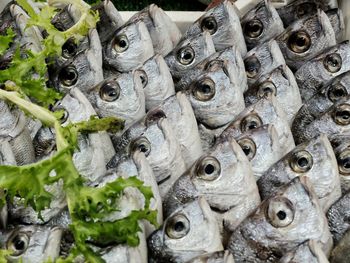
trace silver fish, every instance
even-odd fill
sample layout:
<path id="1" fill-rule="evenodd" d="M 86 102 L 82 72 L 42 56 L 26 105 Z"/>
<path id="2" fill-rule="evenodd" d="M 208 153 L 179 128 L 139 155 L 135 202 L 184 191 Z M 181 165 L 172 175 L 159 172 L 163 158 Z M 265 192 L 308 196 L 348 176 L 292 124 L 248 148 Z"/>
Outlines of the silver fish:
<path id="1" fill-rule="evenodd" d="M 236 6 L 232 2 L 228 0 L 224 0 L 219 4 L 208 10 L 197 20 L 190 26 L 184 34 L 183 39 L 190 38 L 202 32 L 207 32 L 211 34 L 214 42 L 215 48 L 218 51 L 231 46 L 235 45 L 243 57 L 246 54 L 247 50 L 243 35 L 242 30 L 240 23 L 239 12 Z"/>
<path id="2" fill-rule="evenodd" d="M 257 263 L 270 262 L 275 262 L 281 258 L 287 252 L 295 248 L 303 242 L 309 239 L 314 239 L 320 243 L 323 250 L 328 257 L 332 247 L 332 238 L 327 224 L 327 220 L 313 192 L 312 186 L 306 177 L 297 177 L 269 198 L 263 201 L 257 210 L 248 217 L 232 234 L 228 248 L 233 255 L 236 263 L 245 262 L 253 262 Z"/>
<path id="3" fill-rule="evenodd" d="M 283 23 L 275 8 L 269 0 L 263 0 L 250 10 L 242 17 L 241 22 L 246 43 L 249 50 L 260 44 L 276 37 L 284 31 Z"/>
<path id="4" fill-rule="evenodd" d="M 231 63 L 218 63 L 212 63 L 203 74 L 197 77 L 185 92 L 192 106 L 197 121 L 205 125 L 206 127 L 215 128 L 222 126 L 232 121 L 245 107 L 243 95 L 241 88 L 234 83 L 237 83 L 235 74 L 235 70 L 231 68 Z"/>
<path id="5" fill-rule="evenodd" d="M 166 99 L 171 96 L 175 94 L 175 90 L 174 85 L 170 71 L 162 56 L 157 54 L 148 60 L 139 68 L 137 70 L 141 79 L 145 96 L 145 100 L 146 110 L 150 110 L 154 107 L 158 106 Z"/>
<path id="6" fill-rule="evenodd" d="M 329 19 L 327 15 L 322 10 L 318 9 L 316 14 L 301 18 L 292 24 L 281 34 L 276 38 L 287 64 L 292 70 L 296 70 L 302 66 L 306 61 L 311 59 L 329 47 L 334 46 L 336 42 L 335 34 Z"/>
<path id="7" fill-rule="evenodd" d="M 63 230 L 58 227 L 53 227 L 29 225 L 28 226 L 20 225 L 12 229 L 8 229 L 0 234 L 0 244 L 3 249 L 13 250 L 13 253 L 7 257 L 8 262 L 18 262 L 20 261 L 24 263 L 35 262 L 44 262 L 49 260 L 53 261 L 59 257 L 60 246 Z"/>
<path id="8" fill-rule="evenodd" d="M 208 254 L 205 254 L 198 257 L 187 262 L 185 263 L 234 263 L 234 260 L 232 254 L 227 250 L 223 250 L 225 251 L 216 252 Z"/>
<path id="9" fill-rule="evenodd" d="M 186 75 L 188 70 L 192 68 L 196 65 L 215 52 L 215 47 L 211 35 L 206 30 L 205 32 L 183 40 L 179 42 L 172 52 L 170 53 L 164 58 L 170 70 L 172 75 L 176 82 L 180 79 L 185 75 Z"/>
<path id="10" fill-rule="evenodd" d="M 255 103 L 249 106 L 242 111 L 238 116 L 222 133 L 219 137 L 232 137 L 234 138 L 248 131 L 262 126 L 266 124 L 270 124 L 274 125 L 278 135 L 278 139 L 280 144 L 284 145 L 285 151 L 291 151 L 295 146 L 294 140 L 288 123 L 286 115 L 282 108 L 275 97 L 270 94 L 268 94 L 262 98 Z"/>
<path id="11" fill-rule="evenodd" d="M 350 231 L 348 231 L 344 236 L 337 246 L 333 249 L 330 260 L 330 262 L 335 263 L 346 263 L 350 261 L 350 254 L 348 253 L 350 248 Z"/>
<path id="12" fill-rule="evenodd" d="M 287 117 L 288 123 L 291 125 L 295 115 L 298 111 L 302 105 L 302 102 L 300 94 L 299 89 L 294 76 L 291 70 L 285 64 L 273 70 L 269 73 L 262 76 L 256 81 L 257 82 L 244 93 L 246 106 L 255 103 L 256 101 L 267 93 L 271 93 L 275 96 L 285 112 Z"/>
<path id="13" fill-rule="evenodd" d="M 171 125 L 177 140 L 180 145 L 181 152 L 187 168 L 191 166 L 194 161 L 201 156 L 203 152 L 200 137 L 197 126 L 197 122 L 192 108 L 190 103 L 185 94 L 181 93 L 177 93 L 176 95 L 172 96 L 167 99 L 159 106 L 153 109 L 147 113 L 147 119 L 157 118 L 165 115 L 168 121 Z"/>
<path id="14" fill-rule="evenodd" d="M 308 177 L 313 185 L 316 196 L 318 197 L 321 208 L 325 211 L 341 196 L 340 178 L 339 175 L 337 161 L 330 143 L 326 135 L 323 134 L 308 142 L 299 145 L 271 167 L 269 170 L 264 173 L 257 182 L 261 196 L 264 199 L 276 192 L 279 187 L 286 184 L 296 177 Z"/>
<path id="15" fill-rule="evenodd" d="M 145 97 L 140 77 L 138 73 L 130 72 L 128 73 L 124 73 L 112 76 L 102 81 L 97 85 L 88 90 L 86 95 L 99 117 L 105 117 L 116 116 L 125 120 L 125 129 L 129 127 L 133 123 L 141 119 L 145 114 Z"/>
<path id="16" fill-rule="evenodd" d="M 295 74 L 295 77 L 299 86 L 301 95 L 304 102 L 308 101 L 325 83 L 346 72 L 350 70 L 350 46 L 349 41 L 345 41 L 341 43 L 326 50 L 313 59 L 307 62 L 298 69 Z"/>
<path id="17" fill-rule="evenodd" d="M 165 216 L 169 215 L 173 211 L 178 207 L 201 196 L 205 198 L 216 216 L 220 227 L 224 235 L 227 235 L 226 231 L 231 232 L 260 204 L 260 199 L 250 163 L 239 145 L 232 139 L 220 140 L 208 153 L 207 153 L 197 160 L 190 169 L 187 170 L 175 183 L 169 193 L 163 205 Z"/>
<path id="18" fill-rule="evenodd" d="M 302 130 L 309 124 L 314 120 L 319 117 L 324 113 L 336 102 L 350 94 L 350 72 L 346 72 L 329 81 L 328 84 L 323 84 L 324 86 L 320 90 L 304 103 L 295 116 L 292 126 L 292 132 L 297 135 L 299 130 Z"/>
<path id="19" fill-rule="evenodd" d="M 266 74 L 270 72 L 274 69 L 282 65 L 286 64 L 285 60 L 277 43 L 274 39 L 264 43 L 250 50 L 244 58 L 244 63 L 247 76 L 248 87 L 249 86 L 253 85 L 261 76 Z"/>
<path id="20" fill-rule="evenodd" d="M 295 250 L 287 253 L 277 262 L 280 263 L 302 263 L 306 262 L 313 263 L 329 263 L 329 262 L 320 245 L 317 241 L 313 240 L 308 240 L 310 241 L 306 241 L 298 246 Z"/>
<path id="21" fill-rule="evenodd" d="M 204 198 L 201 197 L 194 201 L 190 202 L 176 210 L 165 220 L 163 226 L 149 237 L 148 241 L 149 256 L 150 262 L 156 262 L 160 263 L 171 262 L 178 263 L 188 261 L 205 253 L 209 253 L 223 250 L 223 246 L 221 242 L 218 224 L 207 202 Z"/>
<path id="22" fill-rule="evenodd" d="M 150 34 L 151 40 L 152 38 L 153 48 L 155 53 L 164 56 L 171 52 L 179 42 L 181 38 L 181 33 L 177 26 L 163 10 L 155 4 L 151 4 L 135 14 L 128 20 L 128 23 L 134 23 L 138 21 L 143 21 L 145 24 Z"/>
<path id="23" fill-rule="evenodd" d="M 121 72 L 126 72 L 136 68 L 142 65 L 143 63 L 154 55 L 152 40 L 150 35 L 144 22 L 139 21 L 134 23 L 128 23 L 116 30 L 103 48 L 103 59 L 105 64 Z"/>

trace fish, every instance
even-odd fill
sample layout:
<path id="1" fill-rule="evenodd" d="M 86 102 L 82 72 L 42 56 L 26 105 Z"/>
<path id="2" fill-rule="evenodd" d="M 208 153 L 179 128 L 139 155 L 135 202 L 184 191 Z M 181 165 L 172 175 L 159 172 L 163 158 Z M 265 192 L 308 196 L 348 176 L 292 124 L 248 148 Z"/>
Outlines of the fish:
<path id="1" fill-rule="evenodd" d="M 191 166 L 194 161 L 202 155 L 203 151 L 200 137 L 195 116 L 192 108 L 190 103 L 185 94 L 180 92 L 175 95 L 168 98 L 159 106 L 154 108 L 148 112 L 145 118 L 149 119 L 163 117 L 165 116 L 170 125 L 171 125 L 177 140 L 180 145 L 181 153 L 184 160 L 187 168 Z"/>
<path id="2" fill-rule="evenodd" d="M 52 227 L 32 225 L 18 225 L 1 232 L 0 237 L 0 244 L 3 249 L 13 250 L 11 255 L 7 256 L 7 262 L 19 262 L 19 260 L 24 263 L 35 262 L 44 262 L 52 259 L 53 261 L 59 257 L 61 239 L 63 233 L 63 229 L 59 227 Z"/>
<path id="3" fill-rule="evenodd" d="M 227 234 L 232 232 L 260 203 L 260 198 L 250 162 L 239 145 L 235 141 L 233 138 L 218 141 L 207 153 L 203 155 L 195 162 L 191 168 L 181 175 L 169 192 L 163 203 L 164 213 L 165 217 L 169 216 L 172 212 L 183 205 L 200 197 L 204 197 L 208 203 L 213 212 L 216 216 L 224 239 Z"/>
<path id="4" fill-rule="evenodd" d="M 182 76 L 182 77 L 179 81 L 175 83 L 175 87 L 176 91 L 186 90 L 193 81 L 195 79 L 205 71 L 209 67 L 214 63 L 221 63 L 225 62 L 226 64 L 230 64 L 230 68 L 235 71 L 235 76 L 237 77 L 232 77 L 232 79 L 237 81 L 237 86 L 241 88 L 243 92 L 248 89 L 247 80 L 243 59 L 238 49 L 234 45 L 224 49 L 220 51 L 214 53 L 199 63 L 193 68 L 189 69 L 186 74 Z"/>
<path id="5" fill-rule="evenodd" d="M 235 120 L 231 122 L 225 130 L 221 133 L 220 137 L 232 137 L 234 138 L 248 131 L 262 126 L 266 124 L 273 124 L 277 132 L 279 142 L 284 146 L 285 151 L 289 152 L 291 150 L 295 147 L 294 139 L 289 126 L 286 115 L 282 108 L 275 97 L 270 94 L 267 94 L 262 98 L 255 103 L 247 107 L 239 114 Z"/>
<path id="6" fill-rule="evenodd" d="M 235 70 L 231 68 L 231 63 L 219 63 L 213 63 L 199 76 L 191 83 L 189 88 L 185 93 L 191 104 L 195 115 L 198 122 L 210 128 L 215 128 L 220 127 L 232 121 L 245 107 L 242 89 L 236 85 L 237 81 L 236 82 Z"/>
<path id="7" fill-rule="evenodd" d="M 140 77 L 143 85 L 143 89 L 145 96 L 145 106 L 147 111 L 155 107 L 160 105 L 164 100 L 171 96 L 175 95 L 175 89 L 171 74 L 169 69 L 162 56 L 158 54 L 156 54 L 148 60 L 140 67 L 137 70 Z"/>
<path id="8" fill-rule="evenodd" d="M 223 247 L 219 231 L 219 227 L 213 214 L 205 198 L 199 197 L 199 198 L 180 207 L 176 210 L 165 220 L 163 225 L 149 237 L 147 241 L 149 256 L 149 262 L 156 262 L 160 263 L 171 262 L 185 262 L 190 260 L 205 253 L 210 253 L 223 250 Z"/>
<path id="9" fill-rule="evenodd" d="M 88 34 L 88 36 L 83 39 L 81 43 L 77 44 L 74 39 L 70 38 L 62 45 L 62 55 L 51 64 L 49 68 L 49 84 L 57 90 L 63 93 L 67 93 L 71 89 L 77 87 L 86 95 L 87 90 L 96 85 L 103 80 L 102 59 L 102 48 L 98 34 L 96 29 L 91 29 Z"/>
<path id="10" fill-rule="evenodd" d="M 216 50 L 219 51 L 231 46 L 235 45 L 243 57 L 246 55 L 247 49 L 244 39 L 242 28 L 240 22 L 239 12 L 235 4 L 228 0 L 225 0 L 217 5 L 209 9 L 199 18 L 194 22 L 189 27 L 183 35 L 183 39 L 191 38 L 196 35 L 200 34 L 202 32 L 208 32 L 212 37 L 214 44 Z"/>
<path id="11" fill-rule="evenodd" d="M 173 77 L 175 83 L 185 75 L 186 75 L 188 70 L 194 67 L 199 63 L 212 54 L 216 52 L 214 45 L 211 35 L 206 31 L 190 38 L 186 38 L 179 42 L 177 46 L 166 56 L 164 58 L 170 70 Z"/>
<path id="12" fill-rule="evenodd" d="M 251 163 L 253 172 L 256 179 L 257 180 L 274 164 L 282 158 L 287 152 L 283 144 L 280 143 L 277 132 L 274 126 L 275 125 L 267 124 L 243 133 L 240 135 L 234 138 L 240 146 L 250 162 Z"/>
<path id="13" fill-rule="evenodd" d="M 301 244 L 293 251 L 287 253 L 277 262 L 282 263 L 301 263 L 305 262 L 314 263 L 329 263 L 329 262 L 320 245 L 316 240 L 308 240 Z"/>
<path id="14" fill-rule="evenodd" d="M 264 199 L 271 195 L 278 190 L 278 188 L 286 184 L 296 177 L 308 177 L 314 188 L 315 193 L 319 200 L 319 203 L 322 209 L 326 212 L 329 208 L 337 199 L 341 197 L 341 189 L 337 161 L 331 145 L 326 135 L 322 134 L 308 142 L 297 145 L 292 151 L 287 154 L 272 166 L 263 174 L 257 182 L 262 199 Z"/>
<path id="15" fill-rule="evenodd" d="M 248 52 L 244 58 L 244 62 L 247 78 L 248 87 L 249 86 L 253 85 L 260 77 L 270 72 L 274 69 L 282 65 L 287 64 L 278 45 L 274 39 L 269 41 L 261 44 L 252 49 Z"/>
<path id="16" fill-rule="evenodd" d="M 329 227 L 332 234 L 335 245 L 339 244 L 339 243 L 344 236 L 350 229 L 350 223 L 348 219 L 349 219 L 350 213 L 350 192 L 347 192 L 332 205 L 329 209 L 326 214 L 328 221 Z"/>
<path id="17" fill-rule="evenodd" d="M 349 243 L 350 245 L 350 231 L 348 231 L 344 236 L 337 246 L 333 249 L 330 260 L 330 262 L 335 263 L 345 263 L 349 262 L 350 258 L 350 254 L 348 252 L 350 248 Z"/>
<path id="18" fill-rule="evenodd" d="M 121 155 L 128 154 L 139 151 L 144 153 L 155 175 L 161 197 L 164 198 L 172 185 L 177 179 L 186 169 L 184 160 L 182 156 L 180 146 L 176 138 L 172 127 L 164 116 L 150 120 L 147 117 L 133 125 L 122 134 L 122 136 L 112 138 L 117 153 L 114 159 L 117 160 Z"/>
<path id="19" fill-rule="evenodd" d="M 165 56 L 173 50 L 180 40 L 182 35 L 178 27 L 163 10 L 155 4 L 151 4 L 146 7 L 132 16 L 128 21 L 128 23 L 134 23 L 138 21 L 143 21 L 148 29 L 153 45 L 154 53 L 159 54 Z"/>
<path id="20" fill-rule="evenodd" d="M 281 65 L 270 72 L 262 76 L 244 93 L 245 101 L 245 105 L 250 105 L 254 103 L 267 93 L 271 93 L 275 96 L 282 107 L 286 114 L 289 125 L 292 125 L 293 120 L 295 116 L 298 111 L 302 106 L 302 101 L 298 86 L 293 73 L 287 65 Z"/>
<path id="21" fill-rule="evenodd" d="M 99 117 L 114 117 L 116 116 L 125 120 L 125 126 L 124 130 L 137 121 L 142 119 L 145 114 L 145 96 L 142 83 L 139 75 L 135 72 L 129 72 L 110 76 L 103 80 L 95 86 L 90 88 L 87 92 L 86 96 L 95 110 Z"/>
<path id="22" fill-rule="evenodd" d="M 322 10 L 318 9 L 316 13 L 307 17 L 303 17 L 293 23 L 284 30 L 276 39 L 285 59 L 287 65 L 294 71 L 300 68 L 307 61 L 311 59 L 329 47 L 336 45 L 336 40 L 334 31 L 327 15 Z"/>
<path id="23" fill-rule="evenodd" d="M 296 177 L 290 182 L 278 190 L 275 194 L 264 200 L 256 210 L 249 217 L 245 219 L 232 235 L 229 242 L 228 249 L 233 255 L 236 263 L 245 262 L 277 262 L 283 255 L 309 239 L 314 239 L 320 243 L 322 249 L 328 257 L 333 244 L 332 237 L 327 224 L 327 220 L 318 202 L 317 198 L 313 192 L 313 188 L 307 177 Z"/>
<path id="24" fill-rule="evenodd" d="M 330 21 L 332 26 L 335 33 L 335 38 L 336 36 L 337 43 L 343 40 L 345 32 L 345 23 L 343 13 L 341 9 L 335 8 L 337 9 L 333 9 L 326 11 L 326 13 Z"/>
<path id="25" fill-rule="evenodd" d="M 314 94 L 324 86 L 324 84 L 334 79 L 334 78 L 343 74 L 350 70 L 350 46 L 349 41 L 345 41 L 327 49 L 323 52 L 311 60 L 305 63 L 295 72 L 295 77 L 300 89 L 301 97 L 302 95 L 303 102 L 307 102 Z"/>
<path id="26" fill-rule="evenodd" d="M 334 78 L 333 78 L 327 83 L 322 86 L 312 97 L 305 102 L 296 114 L 291 127 L 293 134 L 298 134 L 298 130 L 303 130 L 306 126 L 319 117 L 324 113 L 336 102 L 350 94 L 350 72 L 346 72 Z"/>
<path id="27" fill-rule="evenodd" d="M 195 258 L 191 260 L 186 262 L 187 263 L 234 263 L 234 260 L 232 254 L 227 250 L 223 250 L 225 251 L 214 252 L 209 254 L 205 254 Z"/>
<path id="28" fill-rule="evenodd" d="M 154 55 L 154 51 L 151 37 L 144 22 L 138 21 L 134 23 L 125 23 L 122 27 L 118 28 L 106 42 L 106 43 L 103 47 L 103 64 L 114 69 L 120 72 L 127 72 L 136 68 L 142 65 L 143 63 Z"/>
<path id="29" fill-rule="evenodd" d="M 269 0 L 263 0 L 250 10 L 243 16 L 241 20 L 241 24 L 243 29 L 243 34 L 247 45 L 247 49 L 249 50 L 260 44 L 276 37 L 284 31 L 283 23 L 275 8 Z"/>
<path id="30" fill-rule="evenodd" d="M 301 127 L 293 133 L 294 139 L 297 144 L 310 140 L 315 137 L 323 133 L 327 135 L 331 141 L 333 137 L 340 135 L 349 135 L 350 133 L 349 129 L 350 119 L 350 96 L 348 95 L 334 103 L 330 108 L 311 122 Z"/>

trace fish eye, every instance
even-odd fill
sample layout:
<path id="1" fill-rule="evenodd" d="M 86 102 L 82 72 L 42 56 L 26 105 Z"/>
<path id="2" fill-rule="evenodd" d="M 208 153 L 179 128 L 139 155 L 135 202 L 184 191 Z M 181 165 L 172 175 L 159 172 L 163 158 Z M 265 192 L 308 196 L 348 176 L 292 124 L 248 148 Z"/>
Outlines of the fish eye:
<path id="1" fill-rule="evenodd" d="M 336 109 L 334 113 L 333 118 L 336 123 L 340 125 L 349 125 L 350 123 L 350 105 L 348 104 L 340 104 Z"/>
<path id="2" fill-rule="evenodd" d="M 300 151 L 293 153 L 290 159 L 290 166 L 293 171 L 297 173 L 304 173 L 308 171 L 312 168 L 313 164 L 313 159 L 311 155 L 308 151 L 303 150 L 301 151 Z"/>
<path id="3" fill-rule="evenodd" d="M 67 59 L 71 58 L 75 56 L 77 52 L 77 46 L 73 38 L 70 38 L 63 44 L 62 49 L 62 56 Z"/>
<path id="4" fill-rule="evenodd" d="M 184 65 L 188 65 L 192 63 L 194 59 L 195 55 L 195 53 L 192 47 L 188 46 L 187 46 L 180 49 L 177 54 L 177 59 L 180 63 Z"/>
<path id="5" fill-rule="evenodd" d="M 211 16 L 204 18 L 201 22 L 201 27 L 202 31 L 208 31 L 211 35 L 215 33 L 217 30 L 217 23 L 215 18 Z"/>
<path id="6" fill-rule="evenodd" d="M 241 124 L 241 128 L 242 132 L 245 132 L 250 130 L 255 129 L 261 126 L 262 125 L 262 121 L 261 121 L 260 117 L 254 114 L 252 114 L 247 116 L 242 120 Z"/>
<path id="7" fill-rule="evenodd" d="M 276 197 L 274 198 L 273 198 L 268 201 L 267 214 L 267 218 L 270 224 L 276 228 L 285 227 L 289 225 L 293 222 L 294 218 L 294 207 L 290 200 L 286 198 L 282 197 Z"/>
<path id="8" fill-rule="evenodd" d="M 348 176 L 350 175 L 350 149 L 346 149 L 346 150 L 340 153 L 337 157 L 338 166 L 339 172 L 340 174 Z"/>
<path id="9" fill-rule="evenodd" d="M 143 86 L 144 89 L 147 84 L 148 82 L 148 77 L 145 71 L 141 70 L 138 70 L 138 72 L 141 82 Z"/>
<path id="10" fill-rule="evenodd" d="M 30 238 L 29 237 L 26 233 L 19 232 L 9 238 L 6 245 L 8 250 L 12 250 L 13 252 L 12 256 L 19 256 L 21 255 L 27 250 L 29 243 Z"/>
<path id="11" fill-rule="evenodd" d="M 323 62 L 326 69 L 328 71 L 332 73 L 338 72 L 341 69 L 342 65 L 342 59 L 340 55 L 336 53 L 334 53 L 326 56 Z"/>
<path id="12" fill-rule="evenodd" d="M 126 35 L 118 35 L 120 36 L 116 36 L 116 39 L 115 37 L 113 47 L 116 52 L 121 53 L 125 51 L 129 48 L 129 41 Z"/>
<path id="13" fill-rule="evenodd" d="M 151 150 L 151 145 L 147 138 L 143 137 L 139 137 L 130 144 L 130 152 L 134 152 L 137 151 L 142 152 L 144 153 L 146 157 L 150 154 Z"/>
<path id="14" fill-rule="evenodd" d="M 299 31 L 294 33 L 293 33 L 288 39 L 287 43 L 290 50 L 296 53 L 303 53 L 309 50 L 309 49 L 311 45 L 311 39 L 308 33 L 304 31 Z"/>
<path id="15" fill-rule="evenodd" d="M 258 59 L 254 56 L 253 56 L 245 59 L 244 62 L 246 73 L 248 78 L 254 78 L 260 71 L 261 65 Z"/>
<path id="16" fill-rule="evenodd" d="M 186 216 L 179 214 L 168 219 L 168 221 L 166 225 L 166 232 L 167 236 L 173 239 L 178 239 L 183 237 L 187 235 L 190 229 L 190 223 Z"/>
<path id="17" fill-rule="evenodd" d="M 75 67 L 76 66 L 70 65 L 61 69 L 58 75 L 58 78 L 61 84 L 68 87 L 73 85 L 76 84 L 79 75 Z"/>
<path id="18" fill-rule="evenodd" d="M 210 156 L 206 156 L 199 161 L 196 166 L 196 175 L 200 178 L 207 181 L 212 181 L 218 178 L 220 174 L 221 170 L 221 166 L 219 161 L 214 157 Z"/>
<path id="19" fill-rule="evenodd" d="M 259 97 L 263 97 L 268 94 L 272 94 L 272 95 L 276 96 L 276 86 L 270 81 L 266 81 L 259 85 L 258 95 Z"/>
<path id="20" fill-rule="evenodd" d="M 335 102 L 344 97 L 347 95 L 348 95 L 348 93 L 346 89 L 343 85 L 339 84 L 335 85 L 332 85 L 328 91 L 328 98 L 333 102 Z"/>
<path id="21" fill-rule="evenodd" d="M 250 38 L 255 38 L 259 37 L 262 33 L 264 28 L 263 23 L 258 19 L 254 19 L 250 21 L 249 21 L 246 23 L 245 23 L 243 31 L 245 35 L 246 36 Z"/>
<path id="22" fill-rule="evenodd" d="M 256 145 L 253 140 L 252 140 L 248 138 L 244 138 L 239 140 L 238 139 L 238 143 L 249 160 L 249 161 L 253 159 L 256 153 Z"/>
<path id="23" fill-rule="evenodd" d="M 316 12 L 316 8 L 315 4 L 309 3 L 303 3 L 299 5 L 298 5 L 296 9 L 296 13 L 298 18 L 300 18 L 308 14 L 312 14 L 312 13 Z"/>
<path id="24" fill-rule="evenodd" d="M 101 99 L 108 102 L 112 102 L 118 99 L 120 95 L 120 88 L 119 84 L 115 81 L 111 81 L 106 83 L 100 88 L 99 95 Z"/>
<path id="25" fill-rule="evenodd" d="M 194 85 L 192 92 L 192 93 L 195 98 L 200 101 L 207 101 L 211 99 L 215 96 L 216 89 L 215 88 L 215 83 L 209 78 L 205 78 L 200 80 Z"/>

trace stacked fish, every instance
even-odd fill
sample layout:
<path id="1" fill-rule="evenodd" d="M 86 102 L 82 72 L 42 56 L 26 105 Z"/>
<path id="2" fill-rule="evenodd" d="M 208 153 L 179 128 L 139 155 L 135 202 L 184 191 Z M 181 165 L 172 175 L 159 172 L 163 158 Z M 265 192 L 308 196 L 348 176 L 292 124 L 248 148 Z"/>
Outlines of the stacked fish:
<path id="1" fill-rule="evenodd" d="M 90 244 L 94 251 L 98 251 L 106 262 L 299 262 L 350 262 L 350 43 L 343 40 L 344 20 L 335 0 L 296 0 L 276 9 L 269 0 L 263 0 L 245 14 L 241 14 L 231 1 L 225 0 L 209 9 L 182 34 L 162 9 L 153 4 L 138 12 L 125 23 L 112 3 L 105 0 L 92 8 L 99 11 L 100 21 L 79 44 L 72 40 L 64 44 L 61 56 L 50 66 L 49 77 L 51 86 L 66 95 L 51 110 L 65 110 L 61 125 L 86 120 L 95 115 L 100 117 L 117 116 L 126 120 L 124 131 L 114 134 L 103 132 L 80 135 L 73 163 L 89 185 L 99 187 L 118 178 L 136 175 L 153 189 L 152 208 L 158 210 L 158 230 L 146 222 L 141 222 L 140 245 L 136 247 L 114 244 L 108 245 Z M 33 208 L 24 206 L 20 198 L 2 208 L 0 244 L 15 251 L 10 260 L 22 258 L 23 262 L 40 262 L 49 256 L 54 258 L 68 253 L 73 241 L 67 229 L 70 220 L 61 184 L 49 189 L 55 198 L 51 205 L 38 216 Z M 55 151 L 55 133 L 51 130 L 0 100 L 1 121 L 0 126 L 1 136 L 9 139 L 0 141 L 0 164 L 23 165 L 47 158 Z M 0 33 L 10 26 L 17 29 L 17 41 L 33 50 L 39 49 L 43 33 L 33 27 L 25 31 L 28 15 L 12 1 L 0 14 Z M 123 197 L 120 210 L 110 215 L 110 219 L 120 218 L 143 206 L 144 199 L 131 187 Z M 65 30 L 73 26 L 80 16 L 79 10 L 67 4 L 51 22 L 57 29 Z M 5 67 L 11 56 L 11 50 L 2 57 L 1 66 Z"/>

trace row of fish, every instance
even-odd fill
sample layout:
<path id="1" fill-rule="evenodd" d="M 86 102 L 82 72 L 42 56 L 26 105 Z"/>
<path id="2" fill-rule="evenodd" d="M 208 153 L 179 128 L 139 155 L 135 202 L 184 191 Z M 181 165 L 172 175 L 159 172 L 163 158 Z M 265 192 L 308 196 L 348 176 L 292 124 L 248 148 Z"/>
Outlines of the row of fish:
<path id="1" fill-rule="evenodd" d="M 117 116 L 126 120 L 125 130 L 116 134 L 102 132 L 80 135 L 73 161 L 79 172 L 90 186 L 100 187 L 118 178 L 136 175 L 153 189 L 152 208 L 158 211 L 157 221 L 162 226 L 157 230 L 146 222 L 141 222 L 140 245 L 134 248 L 116 244 L 91 244 L 92 249 L 99 252 L 106 262 L 327 262 L 349 262 L 350 169 L 350 62 L 350 43 L 343 40 L 344 22 L 336 1 L 297 0 L 277 9 L 267 0 L 262 1 L 242 16 L 233 3 L 226 0 L 209 9 L 182 34 L 161 8 L 151 4 L 124 23 L 113 3 L 105 0 L 92 8 L 100 13 L 100 21 L 78 45 L 72 38 L 63 45 L 61 56 L 51 63 L 48 74 L 50 86 L 66 95 L 49 110 L 65 110 L 61 125 L 86 120 L 95 115 L 100 117 Z M 53 203 L 38 216 L 32 207 L 25 207 L 21 198 L 1 209 L 0 245 L 15 251 L 10 260 L 14 261 L 21 257 L 24 262 L 41 262 L 49 256 L 67 255 L 74 242 L 68 230 L 70 219 L 61 184 L 57 183 L 48 189 L 54 196 Z M 54 131 L 0 100 L 1 119 L 0 124 L 0 164 L 22 165 L 49 158 L 56 150 Z M 35 27 L 26 28 L 28 16 L 13 0 L 0 14 L 0 33 L 12 28 L 23 53 L 26 48 L 37 52 L 46 33 Z M 117 212 L 111 213 L 107 220 L 119 219 L 144 206 L 144 198 L 135 188 L 125 190 Z M 67 5 L 51 21 L 58 30 L 68 30 L 81 16 L 75 5 Z M 0 59 L 0 70 L 6 68 L 16 50 L 14 45 Z M 41 6 L 28 1 L 37 13 Z"/>

